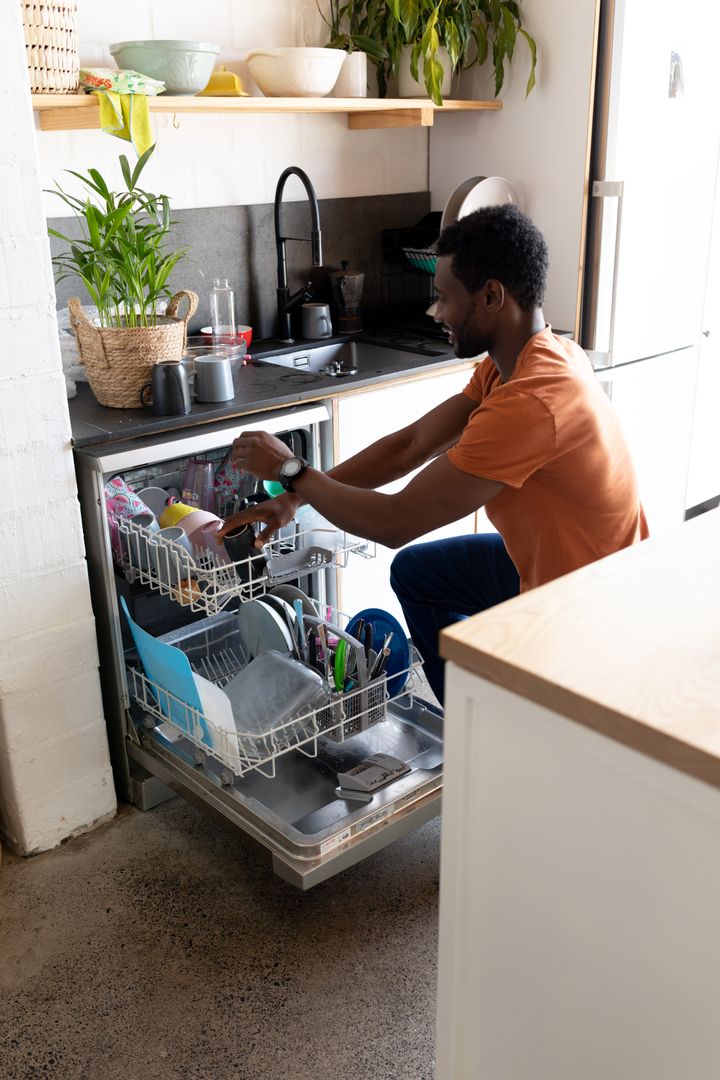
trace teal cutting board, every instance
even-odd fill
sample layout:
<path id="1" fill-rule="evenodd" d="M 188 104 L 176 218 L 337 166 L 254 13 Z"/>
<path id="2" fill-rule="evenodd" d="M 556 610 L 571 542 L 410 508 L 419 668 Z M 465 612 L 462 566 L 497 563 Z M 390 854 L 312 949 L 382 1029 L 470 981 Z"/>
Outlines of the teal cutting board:
<path id="1" fill-rule="evenodd" d="M 199 694 L 187 656 L 179 649 L 155 638 L 139 626 L 131 617 L 124 597 L 120 597 L 120 602 L 131 631 L 146 677 L 153 683 L 179 700 L 154 694 L 164 715 L 184 731 L 191 732 L 190 715 L 180 702 L 185 702 L 197 712 L 202 735 L 202 741 L 208 745 L 212 744 L 208 729 L 202 714 L 202 706 Z"/>

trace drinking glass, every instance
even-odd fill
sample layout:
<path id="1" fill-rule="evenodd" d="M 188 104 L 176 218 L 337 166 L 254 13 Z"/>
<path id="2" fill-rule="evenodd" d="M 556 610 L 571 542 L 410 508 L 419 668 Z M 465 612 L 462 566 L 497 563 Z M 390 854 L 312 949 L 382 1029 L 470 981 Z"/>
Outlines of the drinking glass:
<path id="1" fill-rule="evenodd" d="M 213 514 L 217 514 L 217 504 L 214 477 L 214 467 L 213 462 L 201 459 L 191 458 L 187 462 L 183 478 L 181 502 L 209 512 Z"/>

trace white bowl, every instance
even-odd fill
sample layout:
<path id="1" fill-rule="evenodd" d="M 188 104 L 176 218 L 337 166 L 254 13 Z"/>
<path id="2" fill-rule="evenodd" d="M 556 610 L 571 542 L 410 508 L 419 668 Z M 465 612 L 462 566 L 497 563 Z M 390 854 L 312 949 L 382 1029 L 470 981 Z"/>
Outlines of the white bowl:
<path id="1" fill-rule="evenodd" d="M 305 47 L 290 47 L 252 51 L 246 58 L 252 77 L 264 95 L 271 97 L 323 96 L 332 91 L 346 56 L 345 50 Z"/>

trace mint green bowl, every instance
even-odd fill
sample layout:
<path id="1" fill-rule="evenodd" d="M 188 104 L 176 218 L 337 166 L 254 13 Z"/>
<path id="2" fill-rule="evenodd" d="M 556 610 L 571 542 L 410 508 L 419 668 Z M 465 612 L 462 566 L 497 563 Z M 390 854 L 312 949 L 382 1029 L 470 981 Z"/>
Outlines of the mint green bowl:
<path id="1" fill-rule="evenodd" d="M 221 48 L 217 43 L 183 40 L 158 40 L 152 40 L 120 42 L 110 45 L 110 53 L 120 69 L 136 71 L 165 83 L 167 94 L 181 96 L 194 95 L 206 87 Z"/>

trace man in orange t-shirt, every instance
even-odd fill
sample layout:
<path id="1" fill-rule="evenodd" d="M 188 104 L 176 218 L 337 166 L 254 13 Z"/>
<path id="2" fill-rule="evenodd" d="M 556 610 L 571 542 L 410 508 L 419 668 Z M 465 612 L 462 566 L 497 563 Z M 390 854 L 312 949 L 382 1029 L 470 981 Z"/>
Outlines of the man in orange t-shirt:
<path id="1" fill-rule="evenodd" d="M 288 494 L 227 519 L 223 532 L 251 520 L 267 524 L 256 543 L 263 543 L 307 501 L 339 528 L 396 548 L 483 506 L 498 532 L 406 546 L 392 561 L 391 583 L 401 603 L 413 640 L 424 657 L 426 674 L 437 697 L 443 699 L 443 664 L 438 655 L 438 633 L 443 627 L 645 538 L 648 532 L 626 443 L 610 404 L 597 383 L 587 356 L 574 342 L 554 335 L 541 313 L 547 272 L 547 247 L 537 228 L 515 205 L 484 208 L 448 227 L 439 238 L 435 283 L 438 295 L 436 319 L 446 325 L 457 356 L 470 358 L 486 353 L 465 389 L 407 427 L 385 437 L 325 474 L 296 458 L 283 442 L 264 432 L 246 432 L 234 441 L 233 460 L 260 479 L 281 480 Z M 390 495 L 373 490 L 424 465 L 402 490 Z"/>

